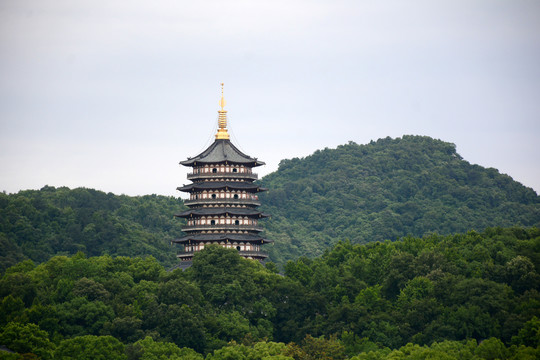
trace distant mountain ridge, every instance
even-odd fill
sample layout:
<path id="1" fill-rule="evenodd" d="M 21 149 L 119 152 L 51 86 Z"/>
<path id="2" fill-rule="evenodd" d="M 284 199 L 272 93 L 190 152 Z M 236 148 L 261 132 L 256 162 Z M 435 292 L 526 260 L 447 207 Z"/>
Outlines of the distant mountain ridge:
<path id="1" fill-rule="evenodd" d="M 355 244 L 373 241 L 392 240 L 408 235 L 419 236 L 430 233 L 449 234 L 466 232 L 472 229 L 480 231 L 488 227 L 533 226 L 540 226 L 540 198 L 533 189 L 526 187 L 494 169 L 468 163 L 456 151 L 456 145 L 424 136 L 407 135 L 396 139 L 388 137 L 362 145 L 351 142 L 333 149 L 318 150 L 310 156 L 281 161 L 277 171 L 264 177 L 261 182 L 269 191 L 261 196 L 263 210 L 273 216 L 266 224 L 267 237 L 276 240 L 275 246 L 270 249 L 272 259 L 280 263 L 301 256 L 316 256 L 338 241 L 348 239 Z"/>

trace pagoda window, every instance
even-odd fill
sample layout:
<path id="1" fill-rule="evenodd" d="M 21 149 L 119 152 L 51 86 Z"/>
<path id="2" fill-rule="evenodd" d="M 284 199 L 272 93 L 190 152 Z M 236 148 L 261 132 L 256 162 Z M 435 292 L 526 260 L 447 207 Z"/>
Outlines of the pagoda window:
<path id="1" fill-rule="evenodd" d="M 239 220 L 235 220 L 235 225 L 240 225 L 240 224 Z"/>
<path id="2" fill-rule="evenodd" d="M 215 225 L 215 220 L 211 220 L 210 225 Z"/>
<path id="3" fill-rule="evenodd" d="M 233 173 L 237 173 L 238 171 L 238 169 L 237 168 L 233 168 L 232 171 Z"/>
<path id="4" fill-rule="evenodd" d="M 213 194 L 211 195 L 212 199 L 216 199 L 217 196 L 215 195 L 217 194 Z"/>
<path id="5" fill-rule="evenodd" d="M 238 194 L 234 194 L 234 199 L 238 199 Z"/>
<path id="6" fill-rule="evenodd" d="M 237 246 L 236 248 L 239 252 L 241 250 L 240 246 Z"/>
<path id="7" fill-rule="evenodd" d="M 217 173 L 217 171 L 218 173 L 217 168 L 213 168 L 212 171 L 212 173 Z"/>

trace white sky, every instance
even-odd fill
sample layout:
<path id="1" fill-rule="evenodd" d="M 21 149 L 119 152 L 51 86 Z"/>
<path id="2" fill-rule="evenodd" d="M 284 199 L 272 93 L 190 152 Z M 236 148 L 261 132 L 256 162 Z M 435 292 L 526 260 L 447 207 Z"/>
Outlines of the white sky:
<path id="1" fill-rule="evenodd" d="M 353 141 L 362 144 L 385 136 L 397 137 L 407 134 L 426 135 L 456 144 L 458 152 L 469 162 L 496 168 L 540 192 L 540 1 L 418 0 L 409 1 L 315 0 L 122 1 L 118 0 L 4 0 L 0 2 L 0 191 L 15 192 L 22 189 L 38 189 L 45 185 L 94 188 L 115 193 L 180 195 L 175 189 L 186 182 L 187 169 L 177 163 L 198 153 L 211 143 L 217 123 L 220 82 L 225 82 L 225 94 L 233 143 L 248 154 L 268 163 L 258 171 L 260 176 L 276 170 L 280 159 L 308 156 L 312 151 Z"/>

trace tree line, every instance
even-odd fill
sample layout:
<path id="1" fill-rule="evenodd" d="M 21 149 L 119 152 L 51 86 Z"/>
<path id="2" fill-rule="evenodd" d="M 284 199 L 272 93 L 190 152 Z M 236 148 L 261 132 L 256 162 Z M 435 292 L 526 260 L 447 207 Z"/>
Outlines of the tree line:
<path id="1" fill-rule="evenodd" d="M 418 359 L 433 358 L 456 359 L 534 359 L 540 357 L 540 229 L 513 227 L 509 228 L 489 228 L 485 231 L 443 236 L 407 237 L 395 242 L 377 242 L 364 245 L 341 241 L 317 258 L 304 257 L 286 263 L 281 275 L 274 263 L 262 264 L 241 258 L 235 250 L 211 246 L 196 255 L 192 267 L 185 271 L 168 271 L 153 257 L 115 257 L 108 255 L 87 257 L 81 252 L 71 256 L 56 256 L 40 264 L 25 260 L 7 269 L 0 280 L 0 344 L 11 351 L 0 350 L 1 358 L 86 359 L 353 359 Z"/>

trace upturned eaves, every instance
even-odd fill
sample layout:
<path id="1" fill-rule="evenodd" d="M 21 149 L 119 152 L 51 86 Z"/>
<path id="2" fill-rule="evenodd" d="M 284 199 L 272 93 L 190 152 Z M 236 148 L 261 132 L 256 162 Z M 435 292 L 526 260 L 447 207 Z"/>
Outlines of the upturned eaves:
<path id="1" fill-rule="evenodd" d="M 232 241 L 243 241 L 254 242 L 271 243 L 275 241 L 266 239 L 257 235 L 249 234 L 237 234 L 229 233 L 227 234 L 204 234 L 190 235 L 177 239 L 173 240 L 174 243 L 185 243 L 189 241 L 195 241 L 193 242 L 202 241 L 223 241 L 227 240 Z"/>
<path id="2" fill-rule="evenodd" d="M 219 207 L 209 208 L 205 208 L 200 208 L 188 210 L 180 213 L 173 215 L 177 217 L 186 218 L 192 216 L 192 215 L 197 216 L 220 215 L 227 214 L 231 215 L 255 217 L 262 218 L 270 216 L 262 212 L 254 209 L 248 208 Z"/>
<path id="3" fill-rule="evenodd" d="M 188 166 L 196 166 L 198 163 L 203 164 L 215 164 L 226 163 L 247 165 L 251 165 L 252 167 L 264 165 L 265 163 L 249 156 L 243 153 L 230 142 L 230 140 L 224 139 L 218 139 L 204 151 L 195 157 L 180 162 L 181 165 Z"/>
<path id="4" fill-rule="evenodd" d="M 186 192 L 190 192 L 194 190 L 218 190 L 227 188 L 237 190 L 245 190 L 257 192 L 266 191 L 267 189 L 252 183 L 246 182 L 225 181 L 219 182 L 209 181 L 205 181 L 182 186 L 177 188 L 177 190 Z"/>

